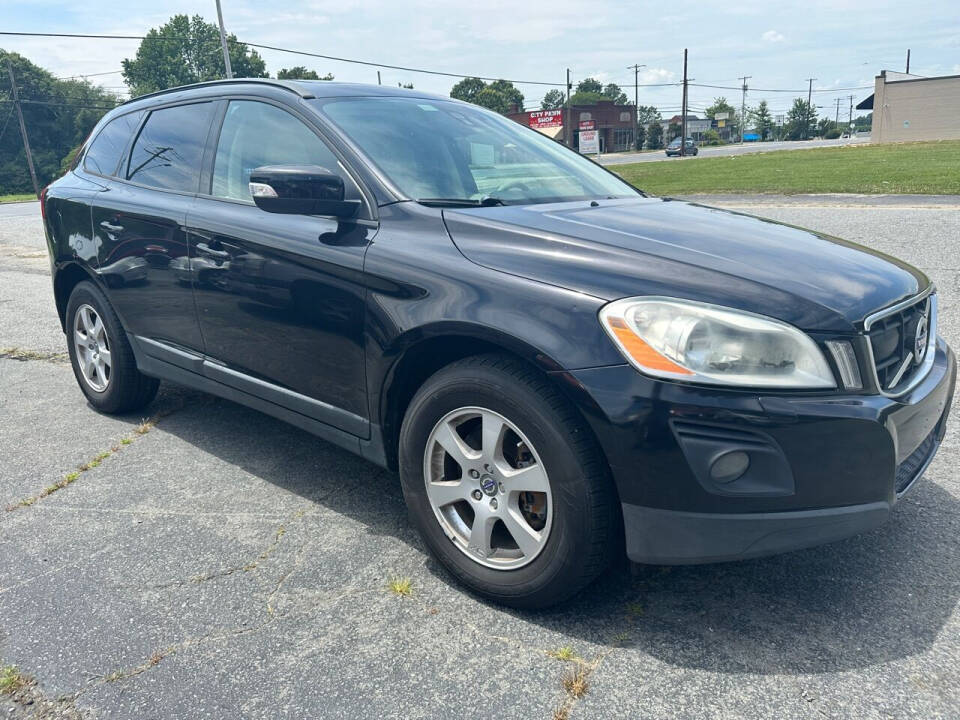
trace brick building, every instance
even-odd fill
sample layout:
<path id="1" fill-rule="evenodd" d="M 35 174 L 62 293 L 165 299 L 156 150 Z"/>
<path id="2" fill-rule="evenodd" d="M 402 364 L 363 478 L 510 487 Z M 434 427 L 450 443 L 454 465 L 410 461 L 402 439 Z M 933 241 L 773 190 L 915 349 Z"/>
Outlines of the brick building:
<path id="1" fill-rule="evenodd" d="M 595 104 L 589 105 L 575 105 L 568 109 L 564 108 L 552 111 L 521 111 L 508 113 L 508 117 L 521 124 L 529 126 L 564 143 L 567 139 L 567 123 L 573 127 L 573 147 L 577 148 L 577 136 L 580 130 L 597 130 L 599 134 L 601 152 L 615 152 L 633 149 L 636 120 L 636 108 L 631 105 L 616 105 L 610 100 L 602 100 Z"/>

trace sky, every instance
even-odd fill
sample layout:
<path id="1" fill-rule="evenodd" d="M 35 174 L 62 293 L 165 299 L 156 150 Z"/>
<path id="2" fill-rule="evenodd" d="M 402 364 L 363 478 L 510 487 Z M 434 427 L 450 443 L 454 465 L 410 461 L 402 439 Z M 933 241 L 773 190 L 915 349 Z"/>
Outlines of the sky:
<path id="1" fill-rule="evenodd" d="M 612 0 L 489 0 L 466 2 L 411 0 L 260 0 L 222 0 L 225 26 L 241 40 L 353 59 L 455 73 L 562 84 L 568 67 L 574 84 L 587 76 L 619 84 L 632 100 L 634 93 L 634 64 L 646 65 L 639 72 L 639 103 L 657 106 L 666 119 L 680 111 L 680 86 L 648 87 L 659 83 L 679 83 L 683 74 L 683 49 L 689 48 L 690 111 L 699 114 L 719 95 L 739 107 L 741 76 L 749 75 L 747 105 L 766 99 L 774 115 L 786 113 L 794 97 L 805 96 L 809 78 L 813 77 L 814 101 L 823 116 L 834 117 L 838 98 L 843 119 L 849 111 L 850 94 L 855 104 L 871 94 L 875 76 L 883 69 L 904 71 L 907 48 L 911 49 L 911 72 L 924 76 L 960 74 L 960 5 L 954 0 L 904 2 L 887 0 L 816 0 L 769 2 L 627 2 Z M 123 0 L 86 0 L 82 3 L 53 0 L 2 0 L 0 30 L 13 31 L 143 35 L 177 13 L 198 14 L 215 23 L 215 0 Z M 0 36 L 0 48 L 18 52 L 61 77 L 119 71 L 122 59 L 135 55 L 138 41 L 40 38 Z M 303 65 L 341 81 L 377 83 L 377 68 L 261 50 L 272 76 L 282 67 Z M 383 84 L 413 83 L 417 89 L 447 95 L 457 78 L 381 69 Z M 518 83 L 529 109 L 536 108 L 550 86 Z M 116 72 L 89 79 L 123 95 L 122 75 Z"/>

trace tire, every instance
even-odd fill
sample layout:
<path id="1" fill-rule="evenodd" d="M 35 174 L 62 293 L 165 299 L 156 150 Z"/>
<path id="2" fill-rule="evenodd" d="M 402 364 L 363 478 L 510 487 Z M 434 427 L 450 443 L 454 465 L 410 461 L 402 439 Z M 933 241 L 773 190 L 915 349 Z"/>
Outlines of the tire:
<path id="1" fill-rule="evenodd" d="M 455 362 L 430 377 L 412 399 L 401 426 L 399 454 L 401 481 L 411 520 L 432 553 L 457 579 L 485 598 L 517 608 L 539 608 L 562 602 L 589 584 L 607 567 L 615 553 L 620 522 L 619 508 L 608 468 L 594 438 L 574 408 L 532 367 L 504 355 L 481 355 Z M 511 473 L 526 473 L 519 479 L 500 473 L 500 463 L 490 473 L 500 480 L 499 490 L 490 491 L 490 476 L 485 473 L 476 479 L 443 448 L 438 451 L 436 437 L 447 437 L 439 428 L 465 420 L 459 429 L 484 426 L 489 418 L 505 420 L 500 459 Z M 490 537 L 500 544 L 489 556 L 472 542 L 472 532 L 489 507 L 500 507 Z M 441 467 L 444 480 L 459 476 L 459 483 L 450 492 L 472 496 L 437 509 L 432 493 L 443 485 L 432 482 Z M 538 478 L 545 473 L 547 493 L 516 492 L 530 478 Z M 517 531 L 520 507 L 526 530 L 536 528 L 521 546 L 515 539 L 525 533 Z M 484 453 L 483 440 L 468 449 Z M 523 470 L 514 470 L 509 464 L 516 461 Z M 470 445 L 470 433 L 460 439 Z M 498 521 L 510 537 L 498 531 Z M 515 454 L 512 460 L 505 460 L 508 451 Z M 481 414 L 479 421 L 470 416 L 473 412 Z M 539 537 L 536 547 L 530 537 Z"/>
<path id="2" fill-rule="evenodd" d="M 69 298 L 66 311 L 66 333 L 69 357 L 77 382 L 91 404 L 100 412 L 116 414 L 134 411 L 148 405 L 158 393 L 159 381 L 144 375 L 137 369 L 135 358 L 124 330 L 114 310 L 102 292 L 92 282 L 84 281 L 77 284 Z M 85 373 L 85 367 L 90 368 L 95 349 L 97 358 L 93 363 L 103 365 L 99 370 Z M 87 327 L 91 318 L 98 318 L 99 324 L 94 323 L 89 333 Z"/>

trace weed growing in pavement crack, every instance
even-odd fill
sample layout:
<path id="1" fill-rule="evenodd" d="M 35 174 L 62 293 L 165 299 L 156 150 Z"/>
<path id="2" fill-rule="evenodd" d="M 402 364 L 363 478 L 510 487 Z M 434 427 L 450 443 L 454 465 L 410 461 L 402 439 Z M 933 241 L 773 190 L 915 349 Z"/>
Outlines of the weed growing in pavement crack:
<path id="1" fill-rule="evenodd" d="M 34 351 L 16 347 L 0 348 L 0 359 L 9 359 L 23 362 L 32 361 L 43 361 L 55 363 L 64 363 L 69 362 L 69 357 L 67 353 L 59 352 L 44 352 Z"/>
<path id="2" fill-rule="evenodd" d="M 547 654 L 552 658 L 563 661 L 570 661 L 578 658 L 570 646 L 565 646 L 558 649 L 550 651 Z"/>
<path id="3" fill-rule="evenodd" d="M 390 592 L 399 597 L 406 597 L 411 596 L 413 591 L 412 580 L 406 577 L 393 577 L 388 580 L 387 588 Z"/>
<path id="4" fill-rule="evenodd" d="M 27 686 L 31 682 L 28 678 L 21 674 L 16 666 L 11 665 L 0 668 L 0 695 L 12 695 Z"/>
<path id="5" fill-rule="evenodd" d="M 582 664 L 578 664 L 566 672 L 563 678 L 563 686 L 568 695 L 576 699 L 582 698 L 586 693 L 588 689 L 588 677 L 590 673 L 590 669 L 586 666 Z"/>
<path id="6" fill-rule="evenodd" d="M 81 474 L 101 465 L 104 460 L 117 453 L 124 447 L 131 445 L 137 437 L 147 434 L 156 424 L 161 419 L 181 408 L 178 407 L 163 413 L 159 413 L 137 425 L 132 434 L 124 437 L 115 445 L 108 450 L 97 454 L 89 461 L 81 465 L 75 470 L 67 474 L 60 480 L 48 486 L 35 495 L 24 498 L 17 502 L 6 506 L 5 511 L 11 512 L 20 508 L 33 506 L 39 500 L 67 487 L 77 480 Z M 0 357 L 6 357 L 6 351 L 1 351 Z"/>

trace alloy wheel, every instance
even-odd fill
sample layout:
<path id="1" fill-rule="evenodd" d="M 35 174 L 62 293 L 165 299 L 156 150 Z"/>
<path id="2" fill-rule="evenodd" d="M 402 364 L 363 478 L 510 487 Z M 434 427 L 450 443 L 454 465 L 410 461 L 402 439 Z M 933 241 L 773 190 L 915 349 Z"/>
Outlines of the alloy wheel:
<path id="1" fill-rule="evenodd" d="M 109 385 L 111 374 L 111 355 L 109 342 L 103 322 L 95 309 L 87 304 L 82 304 L 75 314 L 73 340 L 81 375 L 88 386 L 96 392 L 104 392 Z"/>
<path id="2" fill-rule="evenodd" d="M 434 427 L 427 440 L 424 461 L 424 474 L 427 495 L 435 516 L 444 532 L 462 552 L 476 562 L 490 568 L 508 570 L 520 568 L 534 560 L 546 545 L 551 529 L 553 509 L 549 478 L 536 449 L 516 426 L 499 413 L 482 407 L 463 407 L 446 414 Z"/>

